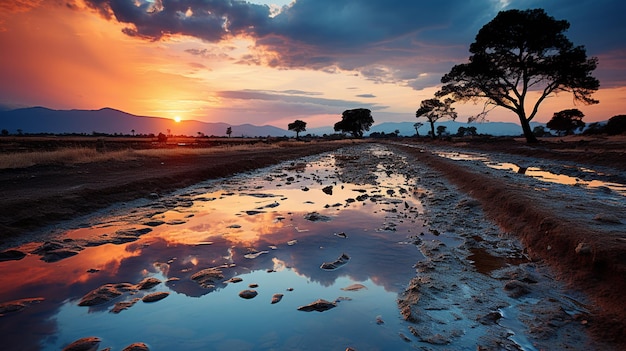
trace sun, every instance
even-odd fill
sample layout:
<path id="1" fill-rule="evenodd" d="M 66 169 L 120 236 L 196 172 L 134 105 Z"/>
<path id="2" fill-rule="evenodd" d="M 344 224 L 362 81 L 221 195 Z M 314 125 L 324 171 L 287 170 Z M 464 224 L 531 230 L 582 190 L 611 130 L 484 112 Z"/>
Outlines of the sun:
<path id="1" fill-rule="evenodd" d="M 175 116 L 174 119 L 175 122 L 177 123 L 181 122 L 181 117 L 179 116 Z"/>

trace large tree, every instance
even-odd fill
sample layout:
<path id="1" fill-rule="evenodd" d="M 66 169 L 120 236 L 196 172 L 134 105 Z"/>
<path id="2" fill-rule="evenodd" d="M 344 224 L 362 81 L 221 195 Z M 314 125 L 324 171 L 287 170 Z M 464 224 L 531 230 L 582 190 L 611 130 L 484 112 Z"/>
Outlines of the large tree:
<path id="1" fill-rule="evenodd" d="M 435 139 L 435 130 L 434 123 L 438 120 L 446 117 L 455 120 L 458 114 L 454 110 L 454 108 L 450 106 L 454 102 L 452 99 L 448 98 L 443 101 L 436 98 L 428 99 L 422 101 L 419 108 L 416 112 L 416 118 L 425 117 L 429 123 L 431 131 L 430 132 L 432 138 Z"/>
<path id="2" fill-rule="evenodd" d="M 334 130 L 343 132 L 350 133 L 356 138 L 362 138 L 364 131 L 369 131 L 370 127 L 374 122 L 370 109 L 358 108 L 356 109 L 347 110 L 342 113 L 342 119 L 334 125 Z"/>
<path id="3" fill-rule="evenodd" d="M 547 122 L 546 126 L 550 129 L 554 130 L 559 131 L 560 134 L 568 135 L 572 134 L 577 129 L 582 131 L 586 124 L 581 120 L 584 116 L 583 112 L 577 109 L 567 109 L 559 112 L 555 112 L 551 120 Z"/>
<path id="4" fill-rule="evenodd" d="M 441 80 L 444 85 L 436 96 L 441 97 L 451 95 L 456 101 L 469 101 L 486 100 L 484 111 L 473 119 L 484 118 L 485 114 L 493 108 L 499 106 L 510 110 L 518 116 L 528 143 L 537 141 L 530 127 L 530 121 L 536 116 L 539 106 L 548 96 L 562 92 L 572 93 L 575 100 L 587 104 L 595 104 L 599 102 L 590 96 L 599 88 L 599 81 L 590 74 L 597 66 L 597 58 L 587 58 L 584 46 L 576 46 L 563 34 L 569 27 L 569 21 L 559 20 L 547 15 L 543 9 L 501 11 L 495 18 L 480 29 L 469 50 L 471 54 L 468 63 L 456 65 Z"/>
<path id="5" fill-rule="evenodd" d="M 296 120 L 293 122 L 288 124 L 288 130 L 295 131 L 296 133 L 296 139 L 299 139 L 299 133 L 305 131 L 306 129 L 306 122 L 305 122 L 301 120 Z"/>

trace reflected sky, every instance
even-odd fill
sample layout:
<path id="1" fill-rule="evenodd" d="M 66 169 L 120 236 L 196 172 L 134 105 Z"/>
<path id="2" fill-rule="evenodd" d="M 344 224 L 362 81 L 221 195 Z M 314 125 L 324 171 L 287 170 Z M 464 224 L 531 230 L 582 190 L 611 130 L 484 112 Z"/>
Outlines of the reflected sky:
<path id="1" fill-rule="evenodd" d="M 103 339 L 101 346 L 121 349 L 132 342 L 146 342 L 152 349 L 219 350 L 312 349 L 344 349 L 349 346 L 361 350 L 407 346 L 397 333 L 406 332 L 396 304 L 397 294 L 403 290 L 415 272 L 413 265 L 423 258 L 410 239 L 411 235 L 430 237 L 423 228 L 421 206 L 413 191 L 414 181 L 394 172 L 384 160 L 389 155 L 382 146 L 364 146 L 358 150 L 371 153 L 377 161 L 341 152 L 314 157 L 219 181 L 205 182 L 139 206 L 90 219 L 88 224 L 62 232 L 57 241 L 77 250 L 79 254 L 53 262 L 43 262 L 41 254 L 30 254 L 21 260 L 0 262 L 0 303 L 24 298 L 43 297 L 45 301 L 0 318 L 0 334 L 11 350 L 58 350 L 80 337 L 97 336 Z M 78 301 L 91 290 L 108 283 L 137 283 L 146 277 L 155 277 L 164 282 L 151 289 L 125 294 L 108 303 L 90 307 L 78 306 Z M 200 287 L 190 276 L 203 269 L 220 266 L 226 280 L 235 276 L 242 279 L 239 283 L 219 283 L 210 289 Z M 155 291 L 170 292 L 164 300 L 152 303 L 140 302 L 118 314 L 110 313 L 114 303 L 139 297 Z M 339 300 L 337 308 L 322 313 L 297 311 L 297 307 L 321 298 L 330 301 Z M 323 263 L 336 261 L 343 253 L 351 257 L 347 264 L 331 271 L 320 269 Z M 257 284 L 258 296 L 250 300 L 239 298 L 238 293 L 250 284 Z M 16 249 L 28 252 L 36 250 L 43 243 L 30 243 Z M 354 283 L 362 283 L 367 289 L 356 291 L 341 290 Z M 285 294 L 281 303 L 270 304 L 271 296 L 277 293 Z M 377 317 L 383 318 L 385 324 L 376 324 Z M 353 173 L 356 168 L 370 172 Z"/>
<path id="2" fill-rule="evenodd" d="M 492 169 L 505 170 L 525 175 L 545 182 L 576 186 L 582 186 L 590 188 L 598 188 L 603 187 L 609 189 L 619 195 L 626 196 L 626 184 L 617 183 L 594 178 L 606 177 L 607 175 L 588 168 L 580 167 L 570 167 L 562 166 L 566 171 L 569 167 L 569 172 L 576 173 L 581 177 L 571 176 L 564 173 L 555 172 L 551 172 L 536 166 L 521 166 L 517 164 L 508 162 L 498 162 L 494 161 L 484 154 L 474 153 L 452 152 L 437 152 L 437 156 L 459 161 L 480 161 Z"/>

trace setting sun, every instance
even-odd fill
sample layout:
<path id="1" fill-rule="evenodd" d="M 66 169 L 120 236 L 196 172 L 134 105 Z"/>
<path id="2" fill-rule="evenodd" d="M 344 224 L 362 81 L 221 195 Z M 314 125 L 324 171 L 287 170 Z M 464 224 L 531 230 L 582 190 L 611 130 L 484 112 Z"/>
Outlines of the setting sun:
<path id="1" fill-rule="evenodd" d="M 174 119 L 174 121 L 178 123 L 182 121 L 181 120 L 180 116 L 175 116 Z"/>

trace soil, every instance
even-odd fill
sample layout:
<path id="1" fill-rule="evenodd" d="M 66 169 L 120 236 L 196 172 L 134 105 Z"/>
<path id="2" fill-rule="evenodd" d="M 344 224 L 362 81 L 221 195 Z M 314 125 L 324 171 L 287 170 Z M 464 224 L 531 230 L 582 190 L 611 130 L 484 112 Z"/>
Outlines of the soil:
<path id="1" fill-rule="evenodd" d="M 513 139 L 496 139 L 416 142 L 399 139 L 389 143 L 389 147 L 404 155 L 425 187 L 422 199 L 432 232 L 464 233 L 466 241 L 461 251 L 439 243 L 422 243 L 420 247 L 427 261 L 417 266 L 417 274 L 398 303 L 406 319 L 415 323 L 414 335 L 434 342 L 452 337 L 442 331 L 423 329 L 428 325 L 437 325 L 438 321 L 425 319 L 433 304 L 462 304 L 463 297 L 431 292 L 458 290 L 463 283 L 468 290 L 483 276 L 499 279 L 498 288 L 513 299 L 541 289 L 548 304 L 552 300 L 564 301 L 564 297 L 548 297 L 558 283 L 550 281 L 553 276 L 588 299 L 587 310 L 565 319 L 563 309 L 543 308 L 540 303 L 526 308 L 543 309 L 543 318 L 535 322 L 533 333 L 547 337 L 573 338 L 581 325 L 600 343 L 612 349 L 626 349 L 626 307 L 623 303 L 622 292 L 626 287 L 626 211 L 625 203 L 607 201 L 605 189 L 591 191 L 546 185 L 528 177 L 493 171 L 480 162 L 459 162 L 437 156 L 437 152 L 471 150 L 490 155 L 495 159 L 522 164 L 541 163 L 543 167 L 565 167 L 570 172 L 576 166 L 595 170 L 608 180 L 626 184 L 626 137 L 556 139 L 532 145 Z M 21 169 L 0 170 L 0 248 L 5 249 L 34 233 L 45 232 L 46 226 L 92 212 L 116 203 L 163 194 L 208 179 L 223 177 L 310 155 L 329 151 L 351 144 L 312 142 L 278 150 L 256 149 L 190 157 L 174 156 L 148 157 L 135 160 L 73 165 L 37 166 Z M 500 270 L 477 266 L 483 249 L 491 256 L 506 260 L 527 258 L 531 261 L 521 270 Z M 480 311 L 478 318 L 482 324 L 496 323 L 502 313 L 487 313 L 507 304 L 495 303 Z M 450 273 L 445 269 L 462 271 L 462 283 L 433 285 L 433 281 Z M 484 273 L 469 272 L 465 262 L 473 257 L 476 270 Z M 503 347 L 495 334 L 490 347 Z M 416 317 L 425 301 L 430 301 L 420 317 Z M 475 306 L 481 297 L 472 295 Z M 493 283 L 481 282 L 483 287 Z"/>

